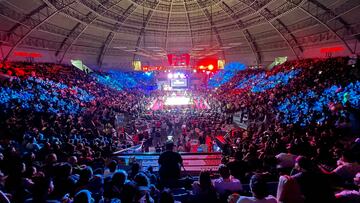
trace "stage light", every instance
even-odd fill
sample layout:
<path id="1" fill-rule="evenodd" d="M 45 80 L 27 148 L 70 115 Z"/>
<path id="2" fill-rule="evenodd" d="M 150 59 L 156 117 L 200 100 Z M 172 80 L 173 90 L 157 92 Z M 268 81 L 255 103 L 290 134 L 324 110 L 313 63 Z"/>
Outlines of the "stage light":
<path id="1" fill-rule="evenodd" d="M 198 67 L 200 68 L 198 69 L 204 69 L 206 68 L 202 65 Z"/>
<path id="2" fill-rule="evenodd" d="M 184 79 L 185 78 L 185 74 L 183 73 L 178 74 L 180 75 L 180 78 Z"/>
<path id="3" fill-rule="evenodd" d="M 195 73 L 198 71 L 195 69 L 192 71 Z"/>
<path id="4" fill-rule="evenodd" d="M 225 60 L 222 59 L 218 59 L 218 69 L 224 69 L 225 65 Z"/>
<path id="5" fill-rule="evenodd" d="M 171 73 L 169 73 L 168 76 L 169 79 L 171 79 L 175 76 Z"/>
<path id="6" fill-rule="evenodd" d="M 213 70 L 214 68 L 214 67 L 211 63 L 208 67 L 209 70 Z"/>
<path id="7" fill-rule="evenodd" d="M 206 74 L 209 75 L 210 73 L 210 71 L 206 71 Z"/>

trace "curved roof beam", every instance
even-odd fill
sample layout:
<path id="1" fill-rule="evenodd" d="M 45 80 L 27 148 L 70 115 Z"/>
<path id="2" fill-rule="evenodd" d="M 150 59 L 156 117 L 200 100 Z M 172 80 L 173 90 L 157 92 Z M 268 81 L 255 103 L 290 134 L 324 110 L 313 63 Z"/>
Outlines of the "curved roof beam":
<path id="1" fill-rule="evenodd" d="M 115 35 L 114 32 L 110 32 L 107 37 L 106 40 L 103 45 L 101 49 L 101 51 L 98 57 L 98 60 L 97 60 L 99 68 L 101 68 L 102 67 L 103 59 L 105 55 L 105 53 L 112 41 Z"/>
<path id="2" fill-rule="evenodd" d="M 242 31 L 242 33 L 244 36 L 248 44 L 252 51 L 256 61 L 256 64 L 259 65 L 262 63 L 262 60 L 260 52 L 258 49 L 258 47 L 255 41 L 247 29 L 246 29 Z"/>
<path id="3" fill-rule="evenodd" d="M 141 42 L 142 37 L 145 32 L 146 27 L 150 19 L 153 14 L 154 11 L 153 10 L 149 10 L 147 14 L 145 19 L 144 20 L 143 25 L 139 33 L 136 43 L 135 47 L 136 52 L 134 54 L 133 56 L 133 60 L 134 60 L 136 55 L 138 54 L 136 53 L 137 52 Z"/>
<path id="4" fill-rule="evenodd" d="M 210 18 L 211 20 L 211 15 L 207 9 L 206 10 L 205 8 L 204 13 L 208 20 L 210 24 L 210 25 L 214 31 L 215 33 L 216 38 L 220 46 L 223 47 L 223 44 L 216 26 L 212 24 Z M 224 59 L 225 59 L 225 55 L 224 50 L 222 50 L 222 54 Z"/>
<path id="5" fill-rule="evenodd" d="M 344 38 L 337 33 L 336 23 L 335 25 L 332 25 L 328 22 L 337 15 L 328 8 L 316 0 L 308 0 L 305 4 L 298 8 L 309 16 L 313 18 L 317 21 L 337 37 L 346 47 L 350 53 L 355 54 L 354 50 L 351 49 L 349 44 L 346 42 Z M 350 34 L 352 31 L 348 23 L 345 22 L 341 17 L 337 17 L 337 22 L 339 22 Z M 314 13 L 311 12 L 312 9 L 315 9 L 316 12 Z M 323 13 L 320 13 L 319 10 L 323 10 Z M 286 1 L 289 2 L 288 0 Z"/>
<path id="6" fill-rule="evenodd" d="M 133 58 L 134 61 L 136 55 L 137 55 L 136 51 L 137 52 L 141 42 L 142 37 L 145 32 L 146 27 L 148 23 L 151 19 L 153 15 L 154 11 L 160 3 L 160 0 L 157 0 L 157 2 L 155 6 L 153 6 L 154 8 L 149 10 L 149 12 L 147 14 L 146 18 L 145 18 L 141 29 L 139 35 L 137 39 L 135 48 L 136 52 L 134 53 Z M 171 11 L 170 9 L 169 14 Z"/>
<path id="7" fill-rule="evenodd" d="M 279 18 L 276 19 L 272 21 L 268 21 L 271 25 L 280 35 L 286 42 L 291 48 L 295 56 L 299 59 L 299 54 L 300 56 L 303 52 L 303 47 L 301 46 L 296 38 L 291 32 L 288 28 Z M 265 10 L 264 8 L 264 13 L 261 15 L 264 16 L 266 18 L 274 19 L 274 15 L 266 8 Z M 296 48 L 298 49 L 298 53 L 297 54 L 294 48 Z"/>
<path id="8" fill-rule="evenodd" d="M 83 19 L 86 18 L 85 15 L 80 14 L 75 12 L 68 9 L 65 9 L 60 13 L 67 17 L 83 24 L 86 24 Z M 275 13 L 276 13 L 275 19 L 281 17 L 287 14 L 293 10 L 294 6 L 291 4 L 286 4 L 286 5 L 277 9 Z M 105 31 L 109 31 L 113 30 L 119 32 L 117 28 L 117 24 L 109 26 L 105 26 L 101 24 L 96 24 L 97 28 Z M 267 23 L 267 21 L 262 20 L 264 19 L 260 19 L 249 24 L 250 23 L 245 23 L 244 27 L 248 28 L 252 27 L 257 26 L 263 23 Z M 135 29 L 139 30 L 142 28 L 132 26 L 128 24 L 127 23 L 126 28 L 124 25 L 124 31 L 126 31 L 129 33 L 133 34 L 135 31 L 130 29 Z M 53 2 L 59 4 L 56 0 L 50 0 Z M 124 16 L 119 15 L 120 21 Z M 156 29 L 152 31 L 163 31 L 161 30 L 156 30 Z M 238 20 L 238 14 L 234 15 L 236 16 Z M 48 0 L 42 0 L 45 1 L 50 1 Z M 257 7 L 252 6 L 256 9 Z M 136 5 L 138 4 L 134 4 L 132 5 Z M 193 33 L 195 33 L 194 31 L 193 29 Z M 270 19 L 273 20 L 275 20 L 274 19 Z M 137 0 L 140 1 L 142 0 Z M 93 23 L 94 24 L 97 22 Z"/>
<path id="9" fill-rule="evenodd" d="M 183 0 L 184 6 L 186 13 L 187 20 L 188 24 L 189 31 L 191 40 L 191 47 L 195 46 L 194 45 L 193 36 L 192 28 L 191 24 L 190 17 L 188 10 L 188 8 L 185 2 L 185 0 Z"/>
<path id="10" fill-rule="evenodd" d="M 65 50 L 62 55 L 60 59 L 60 63 L 62 62 L 66 54 L 75 43 L 78 39 L 88 27 L 90 25 L 103 14 L 105 13 L 118 4 L 123 0 L 119 0 L 114 3 L 109 2 L 108 0 L 105 5 L 106 9 L 102 9 L 102 5 L 97 6 L 97 7 L 96 11 L 90 12 L 86 15 L 86 19 L 83 20 L 87 23 L 85 25 L 81 23 L 77 23 L 73 28 L 71 31 L 62 42 L 60 46 L 57 50 L 54 56 L 58 56 L 63 47 L 66 46 Z M 98 15 L 97 11 L 101 11 L 99 15 Z"/>
<path id="11" fill-rule="evenodd" d="M 272 27 L 280 36 L 286 43 L 291 51 L 292 51 L 294 55 L 298 60 L 299 58 L 299 54 L 303 53 L 303 49 L 299 44 L 295 37 L 284 24 L 281 20 L 280 20 L 266 8 L 261 12 L 257 13 L 262 16 Z M 295 6 L 291 9 L 293 10 L 302 4 L 304 0 L 298 0 L 297 3 L 290 3 Z M 249 8 L 255 11 L 257 11 L 251 5 L 242 0 L 238 0 L 243 3 Z M 294 46 L 298 48 L 300 52 L 301 53 L 296 53 Z M 271 19 L 276 19 L 274 20 Z"/>
<path id="12" fill-rule="evenodd" d="M 40 5 L 39 7 L 35 9 L 27 15 L 17 24 L 10 29 L 10 32 L 9 37 L 19 38 L 15 39 L 15 43 L 3 59 L 4 63 L 6 61 L 13 52 L 31 33 L 36 30 L 59 12 L 73 4 L 74 3 L 76 3 L 74 1 L 67 4 L 54 10 L 45 4 Z M 9 10 L 7 10 L 5 6 L 1 6 L 1 12 L 12 12 Z M 24 29 L 28 29 L 25 32 Z"/>
<path id="13" fill-rule="evenodd" d="M 241 31 L 249 46 L 252 51 L 253 54 L 257 65 L 261 64 L 261 55 L 258 49 L 257 45 L 255 41 L 247 29 L 243 29 L 244 26 L 241 20 L 239 20 L 237 21 L 233 15 L 233 10 L 224 2 L 223 1 L 220 7 L 227 15 L 230 19 L 230 20 L 234 22 L 234 23 L 240 32 Z"/>
<path id="14" fill-rule="evenodd" d="M 167 50 L 168 44 L 168 39 L 169 27 L 171 14 L 173 2 L 173 0 L 169 0 L 171 1 L 170 4 L 170 8 L 167 19 L 166 33 L 165 40 L 165 50 Z"/>
<path id="15" fill-rule="evenodd" d="M 9 32 L 12 33 L 20 26 L 26 22 L 26 21 L 31 19 L 33 15 L 34 16 L 37 15 L 41 10 L 47 7 L 47 3 L 46 5 L 45 3 L 33 10 L 23 18 L 10 29 Z"/>
<path id="16" fill-rule="evenodd" d="M 205 17 L 206 17 L 207 20 L 212 29 L 214 29 L 214 30 L 216 37 L 216 38 L 218 42 L 221 47 L 223 46 L 223 44 L 218 31 L 215 25 L 214 27 L 211 22 L 212 21 L 211 19 L 211 15 L 208 10 L 209 9 L 200 9 Z M 195 0 L 196 4 L 201 8 L 201 5 L 198 0 Z M 226 58 L 225 55 L 224 51 L 222 49 L 222 54 L 224 59 Z M 186 5 L 186 2 L 185 3 Z"/>
<path id="17" fill-rule="evenodd" d="M 135 11 L 138 6 L 133 6 L 136 4 L 131 4 L 123 13 L 122 18 L 121 17 L 120 22 L 117 23 L 113 30 L 111 30 L 106 40 L 103 45 L 100 53 L 98 57 L 98 64 L 100 69 L 102 65 L 103 64 L 103 60 L 106 54 L 109 47 L 117 33 L 116 34 L 115 29 L 120 29 L 121 27 L 131 14 Z M 142 4 L 145 0 L 142 0 Z"/>

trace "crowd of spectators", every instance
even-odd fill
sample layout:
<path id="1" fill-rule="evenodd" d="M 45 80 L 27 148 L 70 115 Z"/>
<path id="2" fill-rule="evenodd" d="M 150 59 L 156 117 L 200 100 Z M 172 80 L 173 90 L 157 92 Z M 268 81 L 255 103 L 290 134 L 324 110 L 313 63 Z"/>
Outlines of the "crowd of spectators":
<path id="1" fill-rule="evenodd" d="M 125 75 L 120 73 L 85 73 L 73 67 L 45 64 L 12 63 L 1 65 L 0 110 L 0 181 L 1 201 L 16 202 L 181 202 L 290 202 L 359 202 L 360 140 L 355 140 L 359 121 L 359 64 L 348 65 L 348 58 L 331 58 L 327 59 L 310 59 L 288 62 L 271 70 L 243 70 L 238 72 L 228 81 L 215 89 L 192 93 L 207 98 L 211 109 L 201 110 L 177 109 L 153 112 L 147 108 L 152 98 L 162 92 L 154 91 L 150 97 L 132 80 L 124 84 L 118 81 Z M 151 138 L 153 146 L 160 147 L 165 141 L 165 135 L 174 134 L 176 151 L 190 151 L 189 141 L 197 138 L 200 144 L 212 144 L 216 135 L 225 131 L 230 126 L 233 113 L 239 111 L 248 112 L 249 120 L 246 130 L 238 129 L 230 134 L 228 148 L 224 148 L 224 157 L 217 173 L 206 171 L 200 173 L 197 181 L 187 184 L 181 181 L 184 191 L 180 187 L 165 189 L 160 177 L 150 169 L 142 172 L 138 163 L 132 163 L 130 168 L 112 157 L 112 153 Z M 278 182 L 277 192 L 270 195 L 267 182 Z M 118 125 L 117 116 L 127 114 L 126 125 Z M 125 139 L 127 132 L 134 136 L 132 140 Z M 244 188 L 250 182 L 249 189 Z"/>

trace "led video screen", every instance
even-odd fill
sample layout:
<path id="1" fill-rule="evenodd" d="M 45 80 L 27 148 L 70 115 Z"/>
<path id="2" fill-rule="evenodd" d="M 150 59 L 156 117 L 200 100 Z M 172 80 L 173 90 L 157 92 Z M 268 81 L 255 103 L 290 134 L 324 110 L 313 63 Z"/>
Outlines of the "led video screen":
<path id="1" fill-rule="evenodd" d="M 182 79 L 178 78 L 180 79 L 171 79 L 171 87 L 175 88 L 180 87 L 187 87 L 187 79 Z"/>

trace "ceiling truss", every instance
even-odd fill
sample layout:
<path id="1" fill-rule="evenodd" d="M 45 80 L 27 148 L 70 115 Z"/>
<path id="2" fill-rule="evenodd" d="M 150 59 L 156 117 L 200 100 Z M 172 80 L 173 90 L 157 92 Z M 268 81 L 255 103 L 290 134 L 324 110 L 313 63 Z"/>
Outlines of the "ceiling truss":
<path id="1" fill-rule="evenodd" d="M 165 0 L 130 0 L 130 6 L 122 8 L 119 4 L 122 0 L 40 0 L 44 2 L 28 13 L 23 9 L 16 10 L 12 2 L 0 1 L 0 15 L 4 16 L 15 23 L 4 36 L 4 31 L 0 31 L 2 45 L 11 46 L 9 53 L 4 54 L 3 60 L 7 60 L 18 47 L 34 43 L 40 43 L 40 39 L 33 37 L 32 33 L 37 30 L 50 33 L 63 38 L 60 42 L 43 41 L 44 44 L 59 45 L 55 50 L 58 62 L 62 62 L 67 53 L 79 49 L 75 45 L 78 40 L 98 43 L 89 47 L 89 49 L 98 49 L 98 65 L 102 66 L 103 60 L 109 49 L 113 52 L 118 50 L 110 48 L 114 39 L 117 43 L 125 43 L 126 39 L 117 39 L 117 35 L 122 33 L 137 34 L 137 38 L 128 41 L 126 46 L 133 47 L 136 51 L 135 56 L 145 34 L 162 35 L 165 41 L 165 51 L 168 47 L 169 40 L 172 32 L 187 25 L 188 31 L 177 31 L 177 36 L 188 37 L 190 33 L 191 48 L 195 46 L 194 37 L 209 36 L 213 31 L 219 47 L 227 47 L 226 43 L 230 38 L 223 38 L 225 33 L 232 32 L 235 25 L 243 37 L 233 37 L 234 41 L 244 39 L 253 55 L 257 64 L 261 64 L 263 52 L 268 50 L 263 47 L 272 47 L 268 45 L 277 43 L 282 47 L 287 46 L 297 58 L 301 58 L 305 44 L 312 36 L 320 36 L 319 40 L 326 38 L 333 39 L 334 35 L 346 48 L 350 53 L 355 53 L 355 48 L 350 44 L 350 40 L 355 38 L 359 40 L 358 27 L 348 23 L 342 16 L 359 7 L 360 3 L 358 0 L 350 0 L 325 5 L 316 0 L 285 0 L 282 5 L 276 7 L 271 3 L 277 0 L 238 0 L 238 3 L 229 6 L 225 0 L 187 0 L 181 1 L 171 0 L 164 4 Z M 50 23 L 50 19 L 59 13 L 76 21 L 75 26 L 69 30 Z M 306 14 L 304 20 L 290 25 L 284 23 L 280 18 L 296 9 Z M 307 29 L 311 29 L 319 24 L 329 32 L 317 33 L 304 37 L 297 37 L 296 32 Z M 273 31 L 258 33 L 249 28 L 267 23 L 272 27 Z M 85 32 L 90 25 L 105 33 L 104 38 L 98 38 L 94 35 Z M 141 5 L 147 13 L 141 26 L 139 22 L 139 12 L 134 12 Z M 283 46 L 276 42 L 265 43 L 274 35 L 274 30 L 283 40 Z M 172 16 L 172 12 L 178 12 L 181 4 L 183 4 L 184 17 Z M 80 13 L 75 5 L 81 5 L 89 11 Z M 151 20 L 152 16 L 161 9 L 166 15 L 156 15 L 155 19 Z M 183 23 L 170 25 L 179 18 Z M 203 24 L 208 21 L 211 31 Z M 247 49 L 245 45 L 240 45 L 241 49 Z M 199 11 L 204 15 L 195 15 Z M 166 29 L 160 27 L 162 22 Z M 224 57 L 224 49 L 220 49 Z M 214 24 L 213 13 L 216 17 Z M 248 20 L 242 20 L 244 16 Z M 123 11 L 119 14 L 115 12 Z M 212 12 L 215 7 L 215 13 Z"/>
<path id="2" fill-rule="evenodd" d="M 351 49 L 350 46 L 340 34 L 338 34 L 336 30 L 341 29 L 339 28 L 344 27 L 347 31 L 351 33 L 352 31 L 347 23 L 341 18 L 343 17 L 337 17 L 335 21 L 329 21 L 337 15 L 328 8 L 316 0 L 309 0 L 301 6 L 300 9 L 301 10 L 309 16 L 313 18 L 335 35 L 336 35 L 339 40 L 343 43 L 350 53 L 354 53 L 354 50 Z"/>
<path id="3" fill-rule="evenodd" d="M 145 30 L 148 23 L 151 19 L 152 15 L 153 17 L 154 10 L 149 10 L 147 15 L 145 19 L 143 19 L 143 22 L 142 27 L 138 36 L 136 43 L 135 49 L 136 51 L 133 56 L 133 60 L 135 60 L 136 54 L 136 53 L 139 49 L 139 48 L 141 41 L 142 38 L 145 33 Z M 156 8 L 160 3 L 160 1 L 156 1 L 158 2 L 154 5 L 153 4 L 153 9 L 157 9 Z M 145 45 L 145 40 L 144 42 L 144 47 Z"/>
<path id="4" fill-rule="evenodd" d="M 99 55 L 97 63 L 100 69 L 102 67 L 103 61 L 104 58 L 113 40 L 117 33 L 113 31 L 115 31 L 116 30 L 111 30 L 108 36 L 103 45 Z M 129 5 L 127 8 L 124 12 L 121 19 L 120 20 L 114 28 L 117 30 L 122 28 L 123 24 L 128 18 L 137 8 L 139 6 L 135 6 L 134 4 Z M 141 6 L 144 2 L 144 0 L 143 0 L 140 3 Z"/>
<path id="5" fill-rule="evenodd" d="M 238 29 L 243 35 L 247 42 L 253 54 L 257 65 L 261 64 L 261 55 L 259 51 L 256 43 L 247 29 L 243 29 L 244 26 L 243 25 L 242 21 L 240 20 L 235 19 L 233 10 L 224 2 L 223 1 L 221 5 L 220 3 L 220 8 L 229 16 L 230 20 L 232 20 Z"/>
<path id="6" fill-rule="evenodd" d="M 11 56 L 13 52 L 23 41 L 25 39 L 33 32 L 39 27 L 45 23 L 59 12 L 73 4 L 75 2 L 70 2 L 70 3 L 62 6 L 57 9 L 54 10 L 49 7 L 45 4 L 40 5 L 40 6 L 32 11 L 26 16 L 20 20 L 18 24 L 17 24 L 11 28 L 9 34 L 9 38 L 13 38 L 15 42 L 8 53 L 6 55 L 3 60 L 3 61 L 7 61 L 7 59 Z M 9 9 L 4 5 L 1 5 L 0 11 L 2 13 L 10 12 L 14 11 Z"/>
<path id="7" fill-rule="evenodd" d="M 105 13 L 118 4 L 121 0 L 116 1 L 118 2 L 112 3 L 110 2 L 112 1 L 107 1 L 105 5 L 99 5 L 93 8 L 96 10 L 90 12 L 87 14 L 85 19 L 83 19 L 86 23 L 87 24 L 78 23 L 75 25 L 69 34 L 63 41 L 58 49 L 55 53 L 55 56 L 58 56 L 61 50 L 63 50 L 64 46 L 66 47 L 63 52 L 62 56 L 60 57 L 59 62 L 62 63 L 64 58 L 66 54 L 70 49 L 76 42 L 78 39 L 89 26 L 90 25 L 103 14 Z M 89 1 L 87 1 L 81 0 L 81 2 L 85 4 L 89 4 Z M 61 5 L 58 4 L 53 4 L 56 7 Z M 100 16 L 98 13 L 100 10 Z M 77 3 L 79 3 L 78 0 Z"/>

